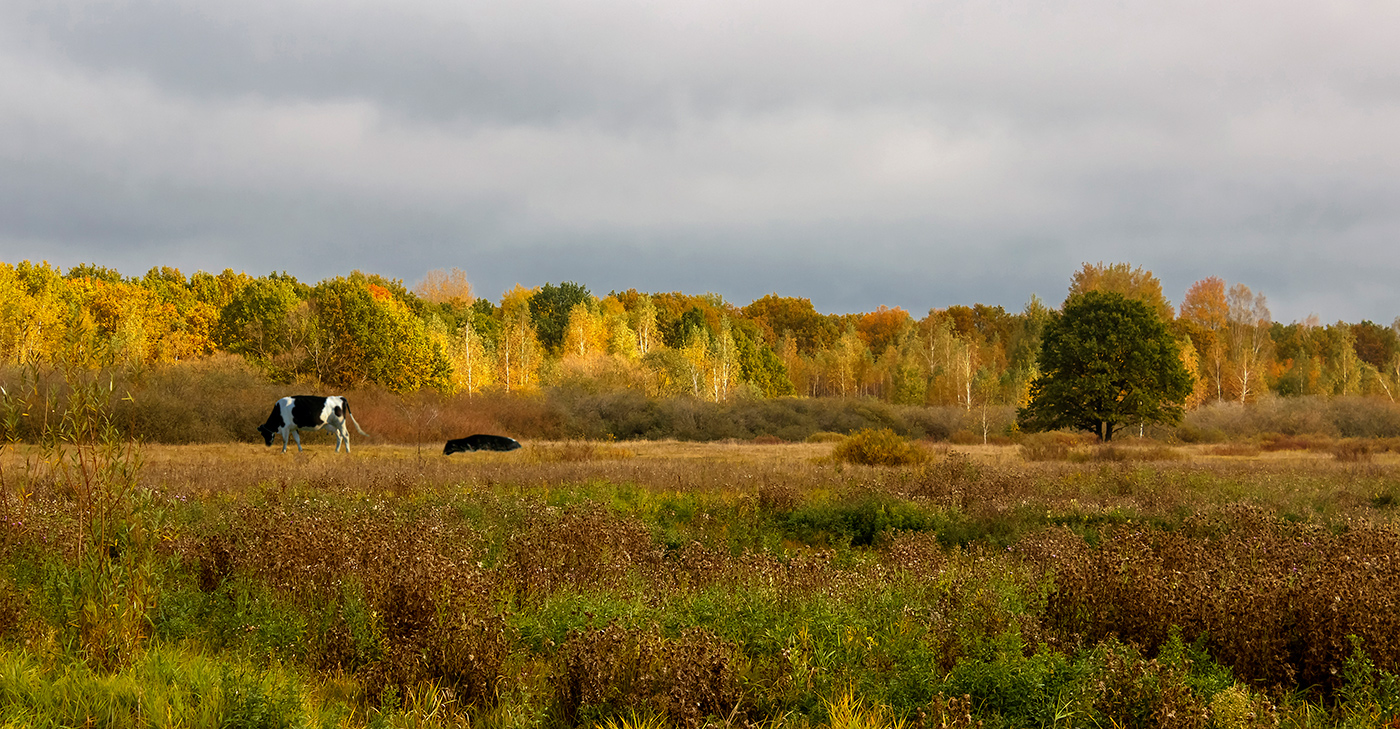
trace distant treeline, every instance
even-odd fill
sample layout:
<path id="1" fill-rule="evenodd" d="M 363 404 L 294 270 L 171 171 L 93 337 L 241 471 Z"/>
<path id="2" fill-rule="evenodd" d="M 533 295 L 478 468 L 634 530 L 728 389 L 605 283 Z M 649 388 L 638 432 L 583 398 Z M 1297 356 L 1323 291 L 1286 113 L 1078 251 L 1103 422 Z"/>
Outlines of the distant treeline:
<path id="1" fill-rule="evenodd" d="M 897 307 L 853 314 L 820 314 L 808 299 L 770 295 L 739 307 L 714 294 L 613 292 L 601 297 L 572 282 L 509 290 L 496 302 L 474 296 L 462 271 L 434 271 L 411 290 L 400 281 L 358 272 L 309 285 L 278 272 L 258 277 L 233 272 L 185 274 L 164 266 L 132 278 L 101 266 L 81 265 L 66 270 L 28 262 L 0 265 L 0 365 L 64 362 L 140 373 L 225 352 L 243 358 L 272 382 L 460 395 L 534 393 L 550 388 L 585 393 L 632 391 L 653 399 L 689 396 L 719 403 L 784 396 L 872 398 L 894 404 L 972 408 L 1021 405 L 1034 377 L 1042 327 L 1054 311 L 1034 296 L 1019 313 L 980 304 L 931 310 L 920 319 Z M 1250 402 L 1263 395 L 1342 395 L 1393 399 L 1400 386 L 1400 324 L 1273 322 L 1262 296 L 1214 277 L 1195 283 L 1175 310 L 1150 272 L 1123 264 L 1086 264 L 1070 281 L 1070 295 L 1099 288 L 1144 300 L 1167 321 L 1197 382 L 1188 408 L 1216 401 Z"/>

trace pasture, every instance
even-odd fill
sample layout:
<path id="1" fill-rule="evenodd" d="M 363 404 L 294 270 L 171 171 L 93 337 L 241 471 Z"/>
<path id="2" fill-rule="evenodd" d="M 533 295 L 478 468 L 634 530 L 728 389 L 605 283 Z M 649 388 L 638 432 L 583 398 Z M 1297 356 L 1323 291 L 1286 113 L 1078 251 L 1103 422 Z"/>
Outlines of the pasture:
<path id="1" fill-rule="evenodd" d="M 352 455 L 332 452 L 333 438 L 317 433 L 301 455 L 258 444 L 7 446 L 0 457 L 5 523 L 0 571 L 0 721 L 9 725 L 86 726 L 881 727 L 1314 727 L 1395 725 L 1400 693 L 1400 456 L 1387 452 L 1123 443 L 1110 450 L 1078 445 L 1047 460 L 1027 460 L 1020 446 L 926 444 L 931 458 L 917 466 L 880 469 L 835 462 L 831 443 L 527 442 L 520 452 L 441 455 L 442 444 L 388 445 L 359 437 Z"/>

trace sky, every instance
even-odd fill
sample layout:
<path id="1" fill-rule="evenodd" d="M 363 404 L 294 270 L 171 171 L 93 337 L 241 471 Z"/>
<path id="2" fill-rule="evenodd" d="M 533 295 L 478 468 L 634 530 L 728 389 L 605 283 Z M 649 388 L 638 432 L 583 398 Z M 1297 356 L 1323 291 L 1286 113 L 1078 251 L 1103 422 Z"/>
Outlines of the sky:
<path id="1" fill-rule="evenodd" d="M 0 261 L 45 260 L 64 268 L 89 261 L 136 276 L 157 265 L 207 271 L 288 272 L 309 283 L 359 270 L 417 283 L 429 269 L 462 268 L 477 294 L 496 300 L 508 288 L 574 280 L 600 295 L 612 290 L 715 292 L 739 306 L 770 293 L 809 298 L 820 311 L 839 314 L 899 305 L 919 317 L 930 309 L 978 302 L 1019 311 L 1033 294 L 1056 306 L 1084 262 L 1126 262 L 1154 272 L 1175 304 L 1193 282 L 1214 275 L 1264 294 L 1275 319 L 1392 323 L 1400 306 L 1400 3 L 1296 0 L 1062 1 L 590 0 L 241 0 L 237 2 L 0 0 Z"/>

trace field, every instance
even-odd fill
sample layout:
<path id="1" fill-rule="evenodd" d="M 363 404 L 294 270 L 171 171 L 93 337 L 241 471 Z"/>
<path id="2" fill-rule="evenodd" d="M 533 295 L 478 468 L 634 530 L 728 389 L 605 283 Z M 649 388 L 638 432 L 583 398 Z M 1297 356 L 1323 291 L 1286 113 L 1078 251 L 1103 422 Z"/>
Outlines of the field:
<path id="1" fill-rule="evenodd" d="M 1243 446 L 1136 444 L 1055 448 L 927 445 L 929 460 L 906 468 L 864 467 L 834 461 L 831 443 L 529 442 L 521 452 L 440 455 L 440 447 L 357 443 L 352 455 L 336 454 L 323 436 L 307 438 L 306 453 L 242 444 L 132 447 L 114 439 L 83 445 L 9 445 L 0 456 L 5 524 L 0 584 L 0 722 L 17 726 L 439 726 L 1103 727 L 1400 726 L 1400 455 L 1366 449 L 1270 450 Z"/>

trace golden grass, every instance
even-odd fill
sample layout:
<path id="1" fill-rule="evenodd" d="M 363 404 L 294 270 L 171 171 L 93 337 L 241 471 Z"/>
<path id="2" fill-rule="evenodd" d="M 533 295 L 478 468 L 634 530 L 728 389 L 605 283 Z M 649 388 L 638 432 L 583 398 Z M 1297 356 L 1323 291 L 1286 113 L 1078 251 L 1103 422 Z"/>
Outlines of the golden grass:
<path id="1" fill-rule="evenodd" d="M 799 496 L 857 490 L 946 504 L 972 515 L 993 516 L 1037 503 L 1058 512 L 1114 511 L 1166 517 L 1178 512 L 1245 502 L 1280 515 L 1307 518 L 1396 521 L 1400 509 L 1390 506 L 1400 499 L 1400 455 L 1379 452 L 1370 462 L 1345 462 L 1319 451 L 1262 451 L 1252 457 L 1215 455 L 1212 445 L 1174 446 L 1172 460 L 1133 459 L 1027 462 L 1017 446 L 979 445 L 935 448 L 928 464 L 888 469 L 835 463 L 830 457 L 833 443 L 754 444 L 750 443 L 529 441 L 523 450 L 505 453 L 483 452 L 442 456 L 438 447 L 362 443 L 350 454 L 334 452 L 332 443 L 310 443 L 302 453 L 242 443 L 144 446 L 142 485 L 158 492 L 191 497 L 309 489 L 346 493 L 403 495 L 424 490 L 491 488 L 513 490 L 551 489 L 561 485 L 593 483 L 632 484 L 649 490 L 723 495 L 724 499 L 760 498 L 762 489 L 780 487 Z M 29 446 L 8 447 L 0 458 L 8 483 L 18 483 Z"/>

